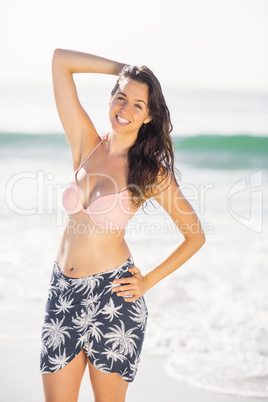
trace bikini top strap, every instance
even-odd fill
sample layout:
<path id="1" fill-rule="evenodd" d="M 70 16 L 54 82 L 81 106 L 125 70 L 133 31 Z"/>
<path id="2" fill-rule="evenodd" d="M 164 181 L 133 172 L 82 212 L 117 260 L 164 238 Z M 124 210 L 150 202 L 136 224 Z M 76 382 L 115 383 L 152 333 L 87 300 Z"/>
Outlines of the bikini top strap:
<path id="1" fill-rule="evenodd" d="M 79 173 L 78 172 L 82 167 L 88 159 L 98 147 L 108 136 L 109 133 L 108 133 L 102 137 L 99 137 L 100 139 L 99 143 L 93 148 L 93 149 L 86 157 L 82 162 L 78 168 L 75 173 Z"/>

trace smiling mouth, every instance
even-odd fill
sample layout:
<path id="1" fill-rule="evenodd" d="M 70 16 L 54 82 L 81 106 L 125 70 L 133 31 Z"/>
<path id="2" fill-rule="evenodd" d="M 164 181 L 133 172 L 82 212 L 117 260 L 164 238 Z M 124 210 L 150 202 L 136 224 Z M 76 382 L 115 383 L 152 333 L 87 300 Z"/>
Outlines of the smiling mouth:
<path id="1" fill-rule="evenodd" d="M 130 123 L 131 122 L 123 118 L 118 115 L 116 115 L 117 120 L 120 124 L 124 124 L 125 125 Z"/>

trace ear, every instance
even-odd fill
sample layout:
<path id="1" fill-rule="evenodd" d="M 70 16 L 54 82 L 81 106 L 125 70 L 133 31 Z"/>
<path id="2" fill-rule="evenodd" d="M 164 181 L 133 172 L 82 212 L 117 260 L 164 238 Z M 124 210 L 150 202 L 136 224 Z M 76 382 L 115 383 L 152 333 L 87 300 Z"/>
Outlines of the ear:
<path id="1" fill-rule="evenodd" d="M 149 123 L 152 119 L 152 118 L 150 115 L 145 119 L 144 124 L 145 124 Z"/>

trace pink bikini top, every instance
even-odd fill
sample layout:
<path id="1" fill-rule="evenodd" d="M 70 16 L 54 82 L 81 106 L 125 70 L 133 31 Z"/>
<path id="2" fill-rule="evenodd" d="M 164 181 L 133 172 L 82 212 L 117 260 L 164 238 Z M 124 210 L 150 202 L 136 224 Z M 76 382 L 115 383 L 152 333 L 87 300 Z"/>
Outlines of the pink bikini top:
<path id="1" fill-rule="evenodd" d="M 70 215 L 77 213 L 81 211 L 87 214 L 92 221 L 99 227 L 102 229 L 112 229 L 121 230 L 126 228 L 129 218 L 130 203 L 128 189 L 118 192 L 100 196 L 96 199 L 86 208 L 82 205 L 78 192 L 78 188 L 77 175 L 79 171 L 98 146 L 107 138 L 108 134 L 100 139 L 100 141 L 95 148 L 91 151 L 78 168 L 72 175 L 63 188 L 62 197 L 62 203 L 66 213 Z"/>

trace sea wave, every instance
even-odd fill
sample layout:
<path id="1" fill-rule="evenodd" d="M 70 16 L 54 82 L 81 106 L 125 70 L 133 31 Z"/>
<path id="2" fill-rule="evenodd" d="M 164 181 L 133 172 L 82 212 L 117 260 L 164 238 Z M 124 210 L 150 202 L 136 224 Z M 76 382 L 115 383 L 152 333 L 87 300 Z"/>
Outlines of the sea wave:
<path id="1" fill-rule="evenodd" d="M 185 137 L 180 138 L 175 136 L 174 140 L 176 149 L 196 151 L 209 150 L 218 152 L 227 151 L 225 152 L 244 153 L 249 153 L 268 154 L 268 136 L 256 136 L 248 134 L 242 134 L 240 135 L 201 135 L 197 136 Z"/>
<path id="2" fill-rule="evenodd" d="M 174 137 L 176 155 L 178 163 L 182 162 L 199 167 L 215 169 L 224 169 L 231 170 L 245 168 L 268 168 L 268 136 L 258 136 L 242 134 L 240 135 L 200 135 L 188 137 Z"/>
<path id="3" fill-rule="evenodd" d="M 268 136 L 256 136 L 251 134 L 231 135 L 206 135 L 180 136 L 175 133 L 172 136 L 174 145 L 177 165 L 184 163 L 203 168 L 220 169 L 263 168 L 268 169 Z M 19 155 L 23 158 L 36 157 L 37 150 L 40 157 L 55 154 L 60 158 L 66 157 L 69 153 L 68 143 L 64 134 L 42 134 L 4 133 L 0 133 L 0 153 L 1 157 L 9 157 L 14 151 L 14 147 L 18 147 L 20 151 Z"/>

